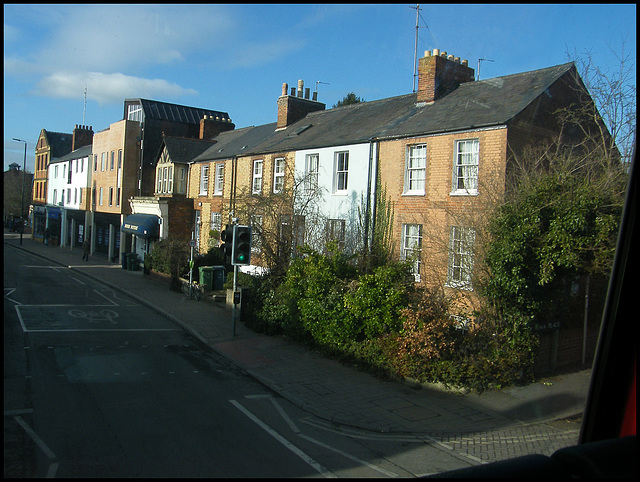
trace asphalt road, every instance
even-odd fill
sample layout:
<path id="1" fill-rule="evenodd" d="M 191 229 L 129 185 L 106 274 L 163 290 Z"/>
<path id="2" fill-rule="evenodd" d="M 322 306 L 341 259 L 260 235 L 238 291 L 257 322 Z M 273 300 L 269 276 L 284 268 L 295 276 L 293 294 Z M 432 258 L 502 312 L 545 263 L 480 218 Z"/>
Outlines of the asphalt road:
<path id="1" fill-rule="evenodd" d="M 423 475 L 478 464 L 422 439 L 352 431 L 318 420 L 281 398 L 223 358 L 204 347 L 164 317 L 111 288 L 25 252 L 5 247 L 4 254 L 4 401 L 5 477 L 378 477 Z"/>

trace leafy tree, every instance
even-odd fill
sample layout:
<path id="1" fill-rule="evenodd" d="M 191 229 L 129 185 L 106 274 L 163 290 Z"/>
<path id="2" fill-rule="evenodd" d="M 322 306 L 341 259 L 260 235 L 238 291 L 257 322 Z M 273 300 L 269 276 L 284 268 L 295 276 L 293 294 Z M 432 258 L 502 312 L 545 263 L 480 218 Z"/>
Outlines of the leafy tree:
<path id="1" fill-rule="evenodd" d="M 349 92 L 344 98 L 333 105 L 334 108 L 337 107 L 349 105 L 358 103 L 363 102 L 365 102 L 365 99 L 361 98 L 358 96 L 353 92 Z"/>
<path id="2" fill-rule="evenodd" d="M 486 260 L 491 274 L 483 286 L 483 292 L 491 301 L 515 308 L 528 317 L 541 316 L 543 304 L 547 316 L 552 316 L 548 309 L 550 305 L 562 306 L 568 295 L 568 286 L 572 276 L 581 274 L 594 275 L 606 275 L 610 270 L 615 251 L 619 220 L 621 216 L 627 177 L 622 164 L 611 164 L 596 153 L 582 157 L 566 156 L 556 153 L 549 155 L 540 163 L 548 167 L 531 172 L 522 172 L 514 189 L 510 190 L 506 202 L 497 209 L 489 224 L 492 241 L 487 249 Z"/>

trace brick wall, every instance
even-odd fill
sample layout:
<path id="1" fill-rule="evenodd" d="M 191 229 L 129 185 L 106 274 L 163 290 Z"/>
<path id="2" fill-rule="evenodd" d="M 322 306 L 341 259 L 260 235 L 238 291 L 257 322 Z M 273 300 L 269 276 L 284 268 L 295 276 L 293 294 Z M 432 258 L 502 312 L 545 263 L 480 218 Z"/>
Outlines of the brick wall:
<path id="1" fill-rule="evenodd" d="M 91 177 L 91 190 L 95 189 L 96 198 L 92 208 L 98 212 L 125 214 L 130 214 L 131 210 L 128 199 L 137 194 L 137 178 L 139 163 L 139 146 L 137 142 L 137 136 L 139 132 L 138 123 L 132 121 L 124 120 L 110 125 L 109 129 L 96 133 L 93 138 L 92 157 L 90 161 Z M 122 171 L 120 177 L 120 193 L 119 206 L 116 199 L 118 195 L 118 154 L 122 149 Z M 113 188 L 113 198 L 111 207 L 109 203 L 109 190 Z M 104 170 L 102 170 L 102 153 L 106 154 Z M 100 187 L 103 188 L 103 202 L 100 206 Z M 111 160 L 112 152 L 114 157 L 114 170 L 111 169 Z M 97 170 L 94 170 L 95 156 L 97 156 Z"/>
<path id="2" fill-rule="evenodd" d="M 402 224 L 421 224 L 423 229 L 421 278 L 427 283 L 442 284 L 446 279 L 448 256 L 449 231 L 451 225 L 462 225 L 471 226 L 482 221 L 488 208 L 495 199 L 503 196 L 507 143 L 507 129 L 498 128 L 390 141 L 380 143 L 379 168 L 379 184 L 386 189 L 387 195 L 393 202 L 394 212 L 394 240 L 399 255 L 402 245 Z M 454 157 L 456 140 L 479 139 L 478 195 L 461 196 L 452 194 Z M 424 195 L 404 195 L 406 157 L 408 145 L 427 144 L 427 162 Z"/>

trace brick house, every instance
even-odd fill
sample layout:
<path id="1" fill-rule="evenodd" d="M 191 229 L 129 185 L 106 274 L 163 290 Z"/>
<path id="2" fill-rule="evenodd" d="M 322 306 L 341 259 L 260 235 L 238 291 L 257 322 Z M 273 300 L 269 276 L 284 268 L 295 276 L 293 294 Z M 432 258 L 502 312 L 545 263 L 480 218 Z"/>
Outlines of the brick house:
<path id="1" fill-rule="evenodd" d="M 138 214 L 136 218 L 127 218 L 133 214 L 131 199 L 137 198 L 135 205 L 140 207 L 142 198 L 154 196 L 156 187 L 156 167 L 165 136 L 174 136 L 198 139 L 201 133 L 201 119 L 212 118 L 214 127 L 206 134 L 213 135 L 223 130 L 235 128 L 227 114 L 223 112 L 144 99 L 125 99 L 123 119 L 110 125 L 107 129 L 95 134 L 93 144 L 92 200 L 91 251 L 105 256 L 117 263 L 125 252 L 136 252 L 141 260 L 148 251 L 153 239 L 159 235 L 160 218 L 156 215 Z"/>
<path id="2" fill-rule="evenodd" d="M 50 193 L 49 180 L 49 166 L 54 160 L 59 159 L 80 148 L 92 144 L 93 131 L 91 126 L 76 125 L 72 134 L 52 132 L 42 129 L 36 147 L 36 170 L 32 201 L 33 208 L 32 217 L 32 238 L 44 242 L 44 235 L 47 230 L 59 241 L 61 234 L 61 221 L 62 211 L 58 203 L 51 203 L 49 197 Z"/>
<path id="3" fill-rule="evenodd" d="M 194 228 L 194 218 L 193 199 L 187 198 L 187 187 L 189 168 L 187 162 L 211 146 L 215 142 L 207 140 L 164 136 L 160 149 L 156 166 L 155 183 L 155 191 L 153 196 L 137 196 L 130 198 L 129 202 L 131 207 L 132 216 L 127 218 L 128 223 L 134 219 L 139 223 L 152 223 L 158 225 L 157 239 L 164 239 L 173 236 L 189 239 Z M 152 248 L 154 239 L 150 238 L 149 252 Z"/>
<path id="4" fill-rule="evenodd" d="M 31 201 L 32 231 L 32 239 L 43 242 L 48 218 L 46 205 L 47 201 L 48 167 L 51 160 L 65 155 L 72 151 L 72 145 L 73 135 L 68 133 L 53 132 L 42 129 L 39 135 L 35 150 L 35 159 L 34 178 Z"/>
<path id="5" fill-rule="evenodd" d="M 257 127 L 253 126 L 220 133 L 214 139 L 216 143 L 190 161 L 189 174 L 188 197 L 194 199 L 196 241 L 198 250 L 202 253 L 219 244 L 219 234 L 224 225 L 229 224 L 236 215 L 235 203 L 239 193 L 250 189 L 257 168 L 261 179 L 270 173 L 270 159 L 265 163 L 263 156 L 249 156 L 243 155 L 274 132 L 277 124 L 273 123 Z M 249 221 L 243 218 L 242 223 Z"/>
<path id="6" fill-rule="evenodd" d="M 256 196 L 263 195 L 275 186 L 277 160 L 294 161 L 294 170 L 285 170 L 284 183 L 305 179 L 323 192 L 318 211 L 322 219 L 321 223 L 301 221 L 305 242 L 310 241 L 309 232 L 321 226 L 349 250 L 369 244 L 375 218 L 377 190 L 384 192 L 394 209 L 393 240 L 397 256 L 412 260 L 416 281 L 442 286 L 463 294 L 473 307 L 474 255 L 479 244 L 484 216 L 496 200 L 503 199 L 512 160 L 530 144 L 557 135 L 560 129 L 555 110 L 583 101 L 578 94 L 586 91 L 572 63 L 475 82 L 473 69 L 465 61 L 434 49 L 420 59 L 418 90 L 412 94 L 325 110 L 316 100 L 302 99 L 300 83 L 297 96 L 287 94 L 286 83 L 278 103 L 278 120 L 274 129 L 272 125 L 261 126 L 265 138 L 253 146 L 247 143 L 229 151 L 219 150 L 222 167 L 200 162 L 214 160 L 210 152 L 192 163 L 190 193 L 202 207 L 202 219 L 210 212 L 221 212 L 225 206 L 212 208 L 209 187 L 211 169 L 218 169 L 223 188 L 220 199 L 228 202 L 230 212 L 240 213 L 238 194 L 243 187 Z M 241 223 L 254 223 L 252 219 L 240 219 Z"/>

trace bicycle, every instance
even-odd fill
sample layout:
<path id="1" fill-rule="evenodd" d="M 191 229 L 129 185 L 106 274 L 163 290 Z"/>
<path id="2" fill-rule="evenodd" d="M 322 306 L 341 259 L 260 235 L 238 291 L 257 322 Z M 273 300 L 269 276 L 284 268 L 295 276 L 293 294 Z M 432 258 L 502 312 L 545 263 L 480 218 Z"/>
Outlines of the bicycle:
<path id="1" fill-rule="evenodd" d="M 194 299 L 199 302 L 202 294 L 202 289 L 196 281 L 191 282 L 193 283 L 184 282 L 182 288 L 184 293 L 188 299 Z"/>

